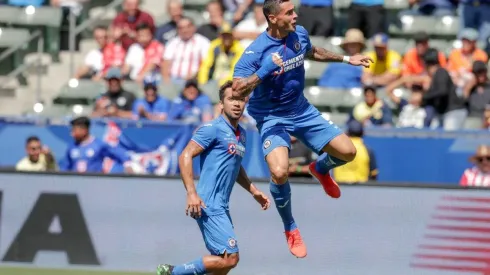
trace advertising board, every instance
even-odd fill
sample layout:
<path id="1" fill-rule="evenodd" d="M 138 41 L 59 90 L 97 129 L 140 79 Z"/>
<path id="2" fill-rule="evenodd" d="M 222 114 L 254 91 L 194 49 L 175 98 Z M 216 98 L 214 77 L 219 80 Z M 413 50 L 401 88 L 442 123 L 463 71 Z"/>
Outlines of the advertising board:
<path id="1" fill-rule="evenodd" d="M 478 190 L 383 187 L 343 186 L 343 196 L 338 201 L 327 197 L 319 185 L 297 183 L 292 186 L 292 199 L 293 211 L 308 248 L 308 256 L 304 259 L 296 259 L 288 251 L 279 216 L 274 208 L 263 212 L 251 196 L 237 186 L 231 198 L 231 212 L 237 234 L 241 257 L 238 267 L 230 274 L 245 275 L 310 274 L 364 275 L 421 274 L 427 275 L 490 274 L 490 192 Z M 68 268 L 128 271 L 154 271 L 158 263 L 184 263 L 207 253 L 195 221 L 184 215 L 185 193 L 180 180 L 164 178 L 137 178 L 1 173 L 0 181 L 0 265 L 17 265 L 53 268 Z M 259 188 L 268 192 L 267 183 L 258 183 Z"/>

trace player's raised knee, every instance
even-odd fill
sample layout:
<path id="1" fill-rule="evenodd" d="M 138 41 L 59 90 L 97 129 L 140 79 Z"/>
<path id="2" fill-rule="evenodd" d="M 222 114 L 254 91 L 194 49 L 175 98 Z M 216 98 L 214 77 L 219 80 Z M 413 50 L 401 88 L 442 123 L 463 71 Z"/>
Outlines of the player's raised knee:
<path id="1" fill-rule="evenodd" d="M 274 182 L 278 184 L 282 184 L 286 182 L 288 178 L 288 167 L 286 166 L 278 165 L 270 168 L 271 176 Z"/>
<path id="2" fill-rule="evenodd" d="M 238 264 L 239 260 L 239 256 L 238 253 L 236 253 L 229 255 L 226 259 L 225 257 L 226 263 L 227 268 L 231 269 L 235 268 Z"/>
<path id="3" fill-rule="evenodd" d="M 350 162 L 354 160 L 356 156 L 357 152 L 357 150 L 353 144 L 352 146 L 350 146 L 346 152 L 344 152 L 343 156 L 345 161 Z"/>

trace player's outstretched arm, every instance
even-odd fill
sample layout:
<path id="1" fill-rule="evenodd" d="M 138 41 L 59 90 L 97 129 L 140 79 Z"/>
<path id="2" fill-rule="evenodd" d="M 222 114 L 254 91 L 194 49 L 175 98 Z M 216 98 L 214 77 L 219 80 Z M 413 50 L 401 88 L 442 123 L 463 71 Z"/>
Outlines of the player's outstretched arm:
<path id="1" fill-rule="evenodd" d="M 234 78 L 233 81 L 233 87 L 232 85 L 233 92 L 233 96 L 238 97 L 244 97 L 248 96 L 261 82 L 261 79 L 256 75 L 258 74 L 253 74 L 249 77 L 243 78 Z"/>
<path id="2" fill-rule="evenodd" d="M 375 62 L 369 57 L 358 54 L 353 56 L 345 56 L 332 52 L 320 47 L 312 46 L 311 50 L 305 55 L 308 59 L 320 62 L 341 62 L 356 66 L 360 66 L 369 67 L 371 63 Z"/>
<path id="3" fill-rule="evenodd" d="M 191 140 L 183 151 L 179 157 L 179 164 L 181 175 L 185 188 L 187 192 L 187 199 L 186 214 L 189 215 L 189 214 L 193 217 L 201 217 L 201 206 L 205 208 L 204 204 L 197 194 L 194 182 L 193 167 L 193 158 L 201 154 L 205 150 L 199 145 L 195 141 Z"/>
<path id="4" fill-rule="evenodd" d="M 237 182 L 246 190 L 253 195 L 254 199 L 261 205 L 263 210 L 264 210 L 268 209 L 270 205 L 270 201 L 267 196 L 254 186 L 248 177 L 248 176 L 243 166 L 241 166 L 237 178 Z"/>

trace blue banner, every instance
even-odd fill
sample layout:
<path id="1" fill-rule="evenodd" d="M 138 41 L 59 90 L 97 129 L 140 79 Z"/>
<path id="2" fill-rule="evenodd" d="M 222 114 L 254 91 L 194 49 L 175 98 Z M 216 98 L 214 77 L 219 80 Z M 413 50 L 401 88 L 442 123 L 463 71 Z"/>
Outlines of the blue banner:
<path id="1" fill-rule="evenodd" d="M 488 132 L 440 132 L 436 131 L 371 129 L 366 132 L 365 143 L 375 152 L 379 169 L 379 181 L 402 182 L 413 182 L 437 184 L 457 184 L 464 170 L 472 165 L 467 160 L 472 155 L 479 144 L 490 144 L 490 136 Z M 178 173 L 178 156 L 185 146 L 192 135 L 195 125 L 172 123 L 163 124 L 146 122 L 93 120 L 91 131 L 92 135 L 102 139 L 110 144 L 120 146 L 129 152 L 134 163 L 142 172 L 161 175 L 172 175 Z M 13 167 L 25 154 L 25 140 L 32 135 L 38 136 L 51 150 L 58 161 L 61 161 L 71 140 L 69 125 L 64 124 L 58 125 L 46 123 L 18 121 L 0 121 L 0 151 L 0 166 Z M 250 177 L 261 178 L 269 178 L 269 173 L 263 157 L 260 137 L 255 128 L 249 128 L 247 132 L 247 152 L 242 163 Z M 122 165 L 115 163 L 107 162 L 105 167 L 109 173 L 117 173 L 122 171 Z M 195 174 L 199 175 L 198 158 L 194 162 Z"/>

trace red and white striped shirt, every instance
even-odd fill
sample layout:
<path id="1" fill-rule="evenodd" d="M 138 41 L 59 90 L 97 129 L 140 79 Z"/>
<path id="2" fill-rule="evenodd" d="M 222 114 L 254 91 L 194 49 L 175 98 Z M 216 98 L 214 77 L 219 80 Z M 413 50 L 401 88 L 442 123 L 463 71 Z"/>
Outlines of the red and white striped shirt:
<path id="1" fill-rule="evenodd" d="M 460 185 L 462 186 L 483 187 L 490 187 L 490 173 L 485 173 L 479 170 L 478 167 L 474 167 L 465 170 L 460 180 Z"/>
<path id="2" fill-rule="evenodd" d="M 190 40 L 184 41 L 178 37 L 173 38 L 168 43 L 164 55 L 164 60 L 168 61 L 172 61 L 170 72 L 171 78 L 180 79 L 186 79 L 197 74 L 202 61 L 207 54 L 210 46 L 210 40 L 199 34 L 195 34 Z"/>

